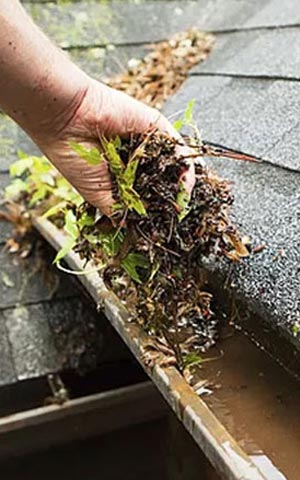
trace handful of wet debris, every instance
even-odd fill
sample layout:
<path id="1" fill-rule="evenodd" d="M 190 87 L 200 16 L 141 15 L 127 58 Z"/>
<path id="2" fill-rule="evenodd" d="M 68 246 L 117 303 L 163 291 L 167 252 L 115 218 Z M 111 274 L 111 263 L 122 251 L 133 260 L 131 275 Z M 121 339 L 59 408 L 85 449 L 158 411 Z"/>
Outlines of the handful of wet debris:
<path id="1" fill-rule="evenodd" d="M 202 258 L 209 255 L 222 256 L 237 260 L 248 255 L 248 251 L 236 229 L 230 221 L 229 212 L 233 199 L 227 182 L 219 178 L 208 168 L 196 163 L 196 183 L 190 199 L 187 194 L 181 179 L 187 168 L 186 158 L 181 155 L 177 141 L 162 133 L 153 131 L 144 135 L 134 136 L 127 142 L 106 142 L 104 154 L 112 175 L 116 205 L 112 218 L 102 217 L 95 223 L 96 210 L 85 203 L 74 210 L 79 233 L 75 248 L 81 257 L 98 265 L 103 265 L 102 273 L 106 284 L 116 292 L 130 310 L 133 319 L 143 326 L 147 333 L 167 345 L 174 351 L 178 365 L 183 368 L 187 365 L 192 353 L 195 361 L 195 355 L 208 349 L 215 342 L 217 334 L 217 320 L 210 309 L 211 295 L 203 290 L 199 266 Z"/>
<path id="2" fill-rule="evenodd" d="M 76 250 L 84 260 L 92 261 L 109 288 L 113 289 L 129 310 L 133 320 L 139 323 L 153 339 L 155 344 L 173 358 L 181 369 L 198 362 L 201 353 L 216 342 L 218 321 L 211 310 L 211 295 L 205 291 L 200 267 L 202 259 L 210 255 L 227 257 L 234 261 L 248 255 L 248 249 L 228 216 L 233 199 L 227 182 L 219 178 L 201 163 L 196 164 L 196 183 L 190 199 L 181 180 L 188 164 L 177 141 L 153 129 L 143 135 L 133 136 L 127 141 L 101 139 L 103 154 L 94 149 L 87 151 L 80 145 L 72 145 L 79 155 L 95 164 L 95 156 L 106 160 L 111 172 L 116 203 L 112 218 L 100 217 L 94 207 L 86 204 L 65 179 L 60 176 L 46 159 L 21 154 L 20 159 L 11 166 L 11 174 L 15 179 L 6 191 L 10 198 L 18 198 L 18 203 L 11 203 L 11 217 L 17 217 L 15 239 L 11 239 L 8 248 L 21 254 L 31 252 L 31 235 L 27 235 L 28 229 L 28 212 L 33 211 L 33 215 L 44 215 L 60 228 L 64 228 L 67 235 L 66 243 L 57 255 L 56 262 L 60 268 L 64 268 L 61 261 L 69 251 Z M 178 89 L 192 67 L 207 56 L 213 44 L 213 37 L 194 30 L 175 35 L 172 39 L 155 45 L 151 53 L 127 72 L 110 80 L 110 84 L 159 109 L 165 100 Z M 194 159 L 205 155 L 220 156 L 232 156 L 202 143 L 197 139 L 186 139 Z M 176 120 L 177 128 L 192 123 L 191 101 L 183 120 Z M 24 211 L 27 225 L 24 231 Z"/>
<path id="3" fill-rule="evenodd" d="M 111 173 L 115 203 L 112 217 L 100 216 L 94 207 L 86 203 L 64 178 L 58 175 L 46 158 L 30 157 L 19 160 L 11 167 L 17 179 L 9 187 L 9 193 L 18 195 L 24 212 L 32 210 L 34 215 L 44 215 L 60 228 L 64 228 L 67 236 L 65 244 L 58 253 L 55 260 L 59 268 L 65 269 L 61 262 L 68 251 L 75 250 L 83 260 L 90 261 L 103 277 L 106 284 L 126 305 L 134 321 L 138 322 L 159 347 L 165 349 L 181 369 L 197 362 L 201 354 L 214 344 L 218 335 L 218 321 L 211 309 L 211 294 L 206 291 L 201 274 L 201 261 L 208 256 L 224 256 L 234 261 L 247 256 L 249 252 L 237 230 L 231 222 L 229 215 L 233 199 L 227 182 L 219 177 L 198 160 L 207 152 L 207 148 L 196 139 L 186 139 L 190 147 L 182 149 L 182 143 L 154 129 L 144 134 L 131 136 L 128 140 L 121 141 L 118 137 L 109 141 L 102 139 L 102 153 L 95 149 L 89 150 L 78 144 L 71 145 L 86 161 L 106 161 Z M 196 182 L 190 198 L 187 193 L 182 179 L 188 167 L 189 157 L 196 158 Z"/>

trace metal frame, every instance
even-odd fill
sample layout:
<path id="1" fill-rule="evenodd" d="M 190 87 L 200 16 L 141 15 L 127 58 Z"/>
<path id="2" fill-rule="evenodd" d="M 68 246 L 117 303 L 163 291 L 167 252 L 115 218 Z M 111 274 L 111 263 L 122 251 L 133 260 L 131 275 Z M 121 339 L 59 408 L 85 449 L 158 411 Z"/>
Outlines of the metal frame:
<path id="1" fill-rule="evenodd" d="M 106 316 L 143 367 L 172 409 L 222 478 L 228 480 L 267 480 L 266 476 L 257 467 L 213 414 L 205 403 L 191 388 L 175 367 L 162 368 L 157 365 L 150 369 L 145 366 L 144 358 L 150 340 L 143 330 L 137 325 L 130 322 L 128 312 L 114 293 L 106 288 L 102 280 L 91 264 L 84 266 L 79 256 L 72 251 L 65 259 L 69 267 L 77 271 L 85 268 L 86 274 L 78 277 L 80 281 L 93 299 L 99 308 L 103 309 Z M 33 225 L 51 245 L 57 250 L 61 248 L 65 240 L 65 234 L 44 218 L 36 218 Z"/>

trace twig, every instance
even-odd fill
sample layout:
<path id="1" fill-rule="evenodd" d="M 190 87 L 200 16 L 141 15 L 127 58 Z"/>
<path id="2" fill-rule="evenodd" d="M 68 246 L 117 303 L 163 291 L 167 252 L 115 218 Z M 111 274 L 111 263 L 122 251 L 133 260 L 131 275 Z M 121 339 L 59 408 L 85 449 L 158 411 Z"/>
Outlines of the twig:
<path id="1" fill-rule="evenodd" d="M 181 257 L 179 256 L 181 255 L 176 252 L 171 250 L 166 247 L 155 242 L 144 234 L 138 225 L 136 225 L 136 227 L 140 234 L 146 241 L 151 243 L 157 247 L 177 257 Z"/>

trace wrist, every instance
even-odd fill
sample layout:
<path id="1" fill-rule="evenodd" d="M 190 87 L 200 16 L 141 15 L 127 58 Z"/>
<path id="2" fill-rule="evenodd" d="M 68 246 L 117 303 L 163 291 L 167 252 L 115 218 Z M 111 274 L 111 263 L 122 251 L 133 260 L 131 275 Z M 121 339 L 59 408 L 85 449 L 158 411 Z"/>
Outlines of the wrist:
<path id="1" fill-rule="evenodd" d="M 28 93 L 29 102 L 24 105 L 20 105 L 16 111 L 16 115 L 11 115 L 30 136 L 38 144 L 43 144 L 58 137 L 75 115 L 87 93 L 90 81 L 89 77 L 67 58 L 64 53 L 58 50 L 54 47 L 49 63 L 45 67 L 35 74 L 32 84 Z"/>
<path id="2" fill-rule="evenodd" d="M 43 101 L 38 102 L 38 111 L 24 122 L 22 126 L 33 139 L 36 143 L 41 144 L 47 143 L 58 138 L 75 116 L 77 111 L 79 110 L 89 89 L 89 77 L 70 62 L 70 64 L 61 66 L 55 75 L 52 74 L 50 78 L 46 76 L 39 79 L 36 89 L 42 92 Z M 42 107 L 39 111 L 40 105 Z"/>

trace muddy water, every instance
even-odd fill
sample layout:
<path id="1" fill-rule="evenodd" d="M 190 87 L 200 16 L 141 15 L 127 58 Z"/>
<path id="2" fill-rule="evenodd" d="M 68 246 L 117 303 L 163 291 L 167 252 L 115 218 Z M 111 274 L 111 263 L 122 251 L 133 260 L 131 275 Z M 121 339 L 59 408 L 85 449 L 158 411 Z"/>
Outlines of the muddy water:
<path id="1" fill-rule="evenodd" d="M 283 479 L 300 480 L 300 384 L 286 373 L 279 365 L 260 350 L 246 337 L 241 333 L 236 332 L 222 341 L 223 356 L 218 360 L 205 363 L 199 373 L 199 378 L 205 378 L 209 379 L 213 393 L 202 397 L 213 411 L 243 448 L 263 470 L 267 478 L 271 480 Z M 211 356 L 219 352 L 209 352 Z"/>

